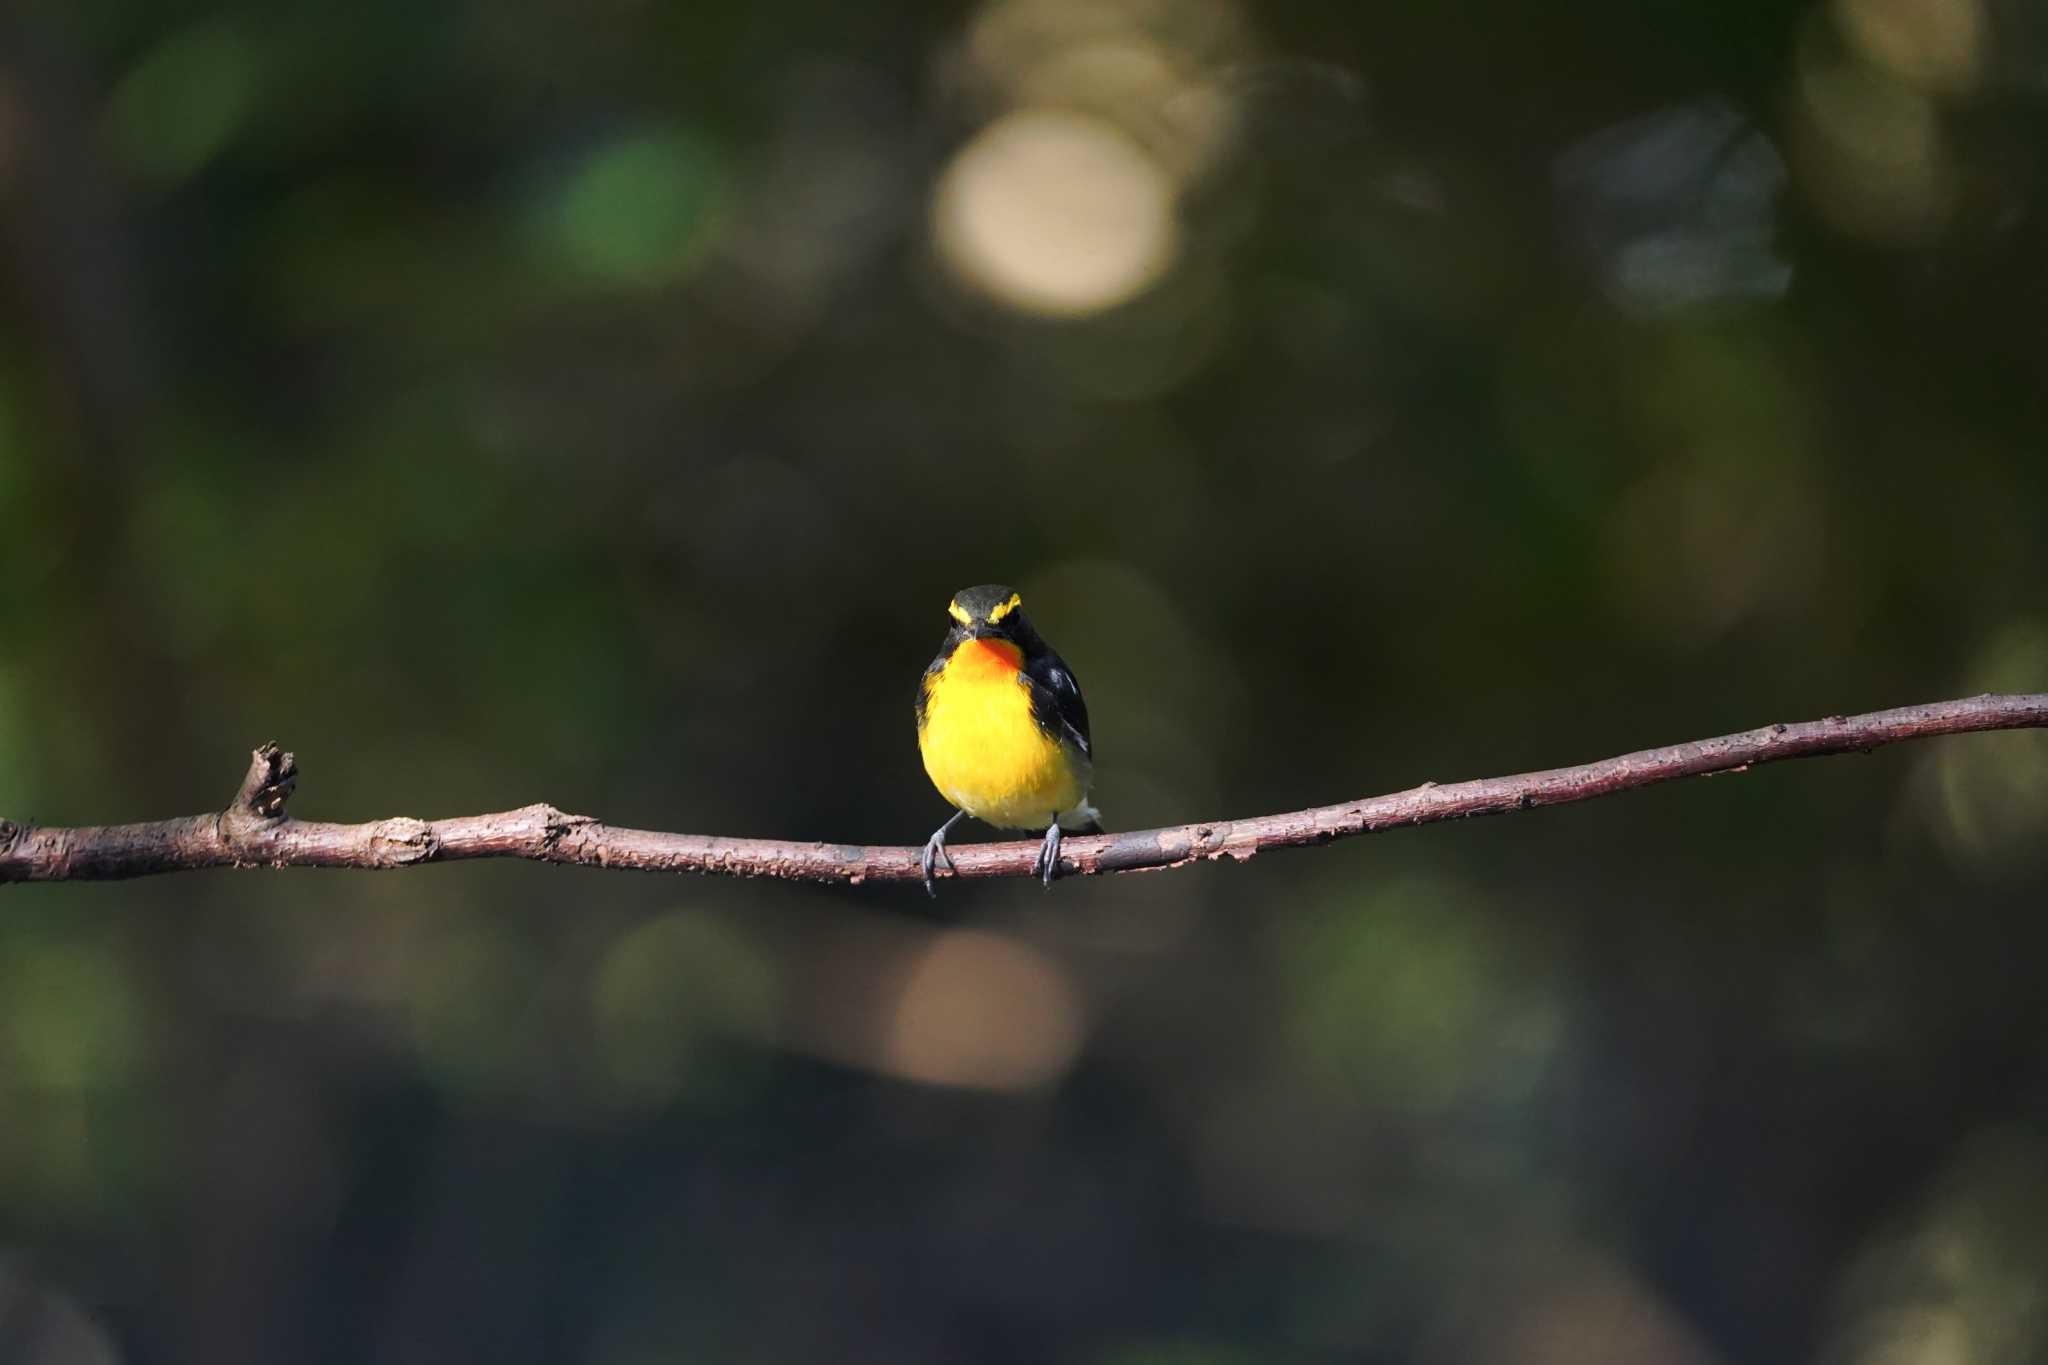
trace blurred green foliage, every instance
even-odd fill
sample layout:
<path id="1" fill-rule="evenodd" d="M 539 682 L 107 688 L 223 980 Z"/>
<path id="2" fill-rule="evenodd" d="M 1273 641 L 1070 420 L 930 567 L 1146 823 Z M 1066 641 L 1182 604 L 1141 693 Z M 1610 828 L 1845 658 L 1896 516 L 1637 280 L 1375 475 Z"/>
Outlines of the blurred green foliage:
<path id="1" fill-rule="evenodd" d="M 1010 580 L 1087 687 L 1111 827 L 1255 814 L 1814 716 L 1980 691 L 2048 689 L 2042 49 L 2038 25 L 1984 0 L 1364 7 L 1195 0 L 412 6 L 31 1 L 0 16 L 0 816 L 62 824 L 142 819 L 222 804 L 250 745 L 275 736 L 300 754 L 304 817 L 467 814 L 540 800 L 645 828 L 911 844 L 944 815 L 915 760 L 909 696 L 959 586 Z M 822 889 L 477 864 L 390 874 L 236 874 L 0 890 L 0 1356 L 19 1360 L 1489 1361 L 2007 1362 L 2048 1350 L 2041 1187 L 2048 736 L 1976 736 L 1229 865 L 1071 884 Z"/>

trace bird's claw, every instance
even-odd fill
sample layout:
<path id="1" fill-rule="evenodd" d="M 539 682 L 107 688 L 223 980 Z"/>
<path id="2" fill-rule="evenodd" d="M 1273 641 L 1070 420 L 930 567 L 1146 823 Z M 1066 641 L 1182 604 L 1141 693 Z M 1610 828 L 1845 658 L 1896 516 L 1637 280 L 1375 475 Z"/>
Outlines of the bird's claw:
<path id="1" fill-rule="evenodd" d="M 957 874 L 958 869 L 946 847 L 946 828 L 942 827 L 927 840 L 921 856 L 921 869 L 924 886 L 929 896 L 936 898 L 936 891 L 934 881 L 936 864 L 942 859 L 950 872 Z"/>
<path id="2" fill-rule="evenodd" d="M 1034 866 L 1034 871 L 1044 886 L 1048 888 L 1057 876 L 1062 835 L 1056 820 L 1047 830 Z"/>

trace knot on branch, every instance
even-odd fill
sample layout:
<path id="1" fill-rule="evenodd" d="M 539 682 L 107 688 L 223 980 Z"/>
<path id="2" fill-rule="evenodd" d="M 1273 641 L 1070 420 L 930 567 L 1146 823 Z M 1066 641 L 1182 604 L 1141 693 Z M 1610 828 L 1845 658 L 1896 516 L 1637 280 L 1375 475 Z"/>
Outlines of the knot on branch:
<path id="1" fill-rule="evenodd" d="M 285 818 L 286 804 L 297 782 L 296 756 L 273 742 L 268 742 L 252 750 L 250 766 L 232 803 L 221 815 L 218 822 L 220 834 L 231 844 L 261 832 Z"/>
<path id="2" fill-rule="evenodd" d="M 439 849 L 439 839 L 429 822 L 410 817 L 393 817 L 377 823 L 368 839 L 369 855 L 375 867 L 392 868 L 427 861 L 433 858 Z"/>
<path id="3" fill-rule="evenodd" d="M 9 853 L 23 832 L 23 827 L 9 820 L 0 819 L 0 854 Z"/>
<path id="4" fill-rule="evenodd" d="M 282 750 L 275 742 L 267 742 L 252 751 L 250 767 L 237 794 L 233 809 L 266 821 L 283 818 L 286 804 L 295 787 L 298 774 L 295 755 Z"/>
<path id="5" fill-rule="evenodd" d="M 574 833 L 598 824 L 594 817 L 570 814 L 548 803 L 537 803 L 513 812 L 516 818 L 535 822 L 539 827 L 541 857 L 548 857 L 555 854 L 564 840 Z"/>

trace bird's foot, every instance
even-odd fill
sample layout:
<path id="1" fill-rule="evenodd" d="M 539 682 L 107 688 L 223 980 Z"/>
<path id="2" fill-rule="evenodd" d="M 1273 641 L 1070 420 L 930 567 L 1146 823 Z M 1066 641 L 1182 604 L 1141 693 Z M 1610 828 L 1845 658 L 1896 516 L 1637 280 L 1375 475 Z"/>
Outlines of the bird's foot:
<path id="1" fill-rule="evenodd" d="M 951 827 L 961 816 L 957 813 L 934 832 L 924 846 L 921 858 L 921 868 L 924 887 L 930 896 L 936 897 L 934 880 L 936 863 L 942 859 L 949 871 L 957 874 L 958 869 L 946 847 L 946 836 Z"/>
<path id="2" fill-rule="evenodd" d="M 1048 889 L 1058 873 L 1058 869 L 1062 832 L 1058 823 L 1054 821 L 1047 830 L 1034 866 L 1034 872 Z"/>

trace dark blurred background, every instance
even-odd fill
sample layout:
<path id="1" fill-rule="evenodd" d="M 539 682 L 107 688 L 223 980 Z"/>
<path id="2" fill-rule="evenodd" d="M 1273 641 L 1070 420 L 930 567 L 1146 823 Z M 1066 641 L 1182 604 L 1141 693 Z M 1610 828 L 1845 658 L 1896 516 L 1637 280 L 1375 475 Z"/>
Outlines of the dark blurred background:
<path id="1" fill-rule="evenodd" d="M 916 844 L 946 812 L 916 762 L 909 699 L 959 586 L 1011 581 L 1087 687 L 1112 828 L 1261 813 L 1887 704 L 2047 686 L 2048 19 L 2019 0 L 1368 5 L 1197 0 L 357 5 L 14 0 L 0 18 L 0 815 L 60 824 L 142 819 L 219 807 L 262 739 L 299 752 L 303 817 L 470 814 L 543 800 L 625 825 L 716 833 Z M 57 1362 L 1681 1362 L 1964 1365 L 2048 1359 L 2047 735 L 2007 733 L 1783 767 L 1580 806 L 1143 877 L 836 890 L 482 863 L 373 874 L 236 873 L 0 890 L 0 1361 Z"/>

